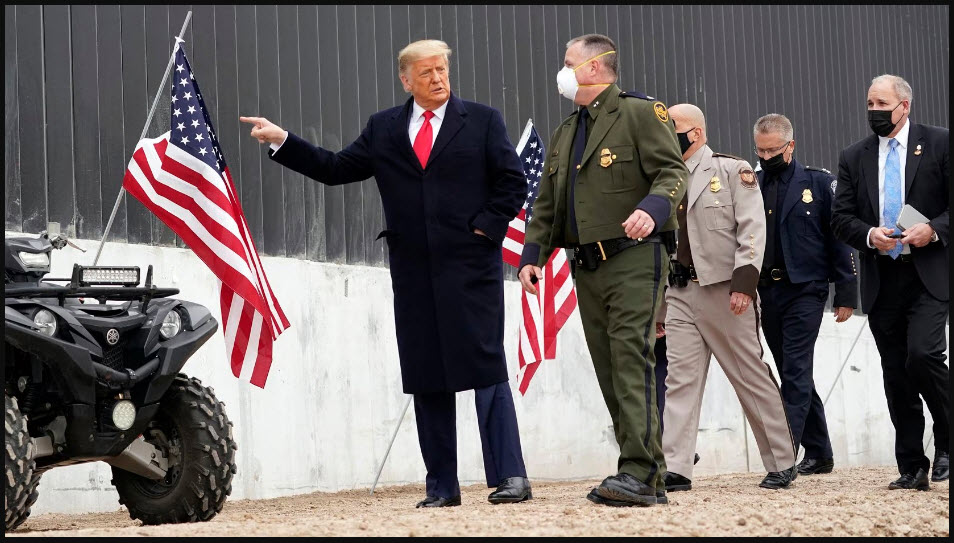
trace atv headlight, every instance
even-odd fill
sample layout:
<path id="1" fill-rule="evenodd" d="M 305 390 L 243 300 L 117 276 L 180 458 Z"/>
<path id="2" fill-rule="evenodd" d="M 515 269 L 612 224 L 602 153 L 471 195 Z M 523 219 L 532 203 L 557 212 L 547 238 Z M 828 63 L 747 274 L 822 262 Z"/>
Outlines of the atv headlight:
<path id="1" fill-rule="evenodd" d="M 177 311 L 173 310 L 164 317 L 160 330 L 160 335 L 165 339 L 170 339 L 178 334 L 181 329 L 181 319 Z"/>
<path id="2" fill-rule="evenodd" d="M 135 421 L 136 415 L 135 405 L 130 400 L 120 400 L 113 406 L 112 413 L 112 420 L 115 427 L 124 431 L 132 427 Z"/>
<path id="3" fill-rule="evenodd" d="M 45 268 L 50 266 L 50 260 L 49 253 L 43 252 L 41 253 L 37 253 L 21 251 L 18 256 L 25 266 L 33 268 Z"/>
<path id="4" fill-rule="evenodd" d="M 51 337 L 55 335 L 57 328 L 57 322 L 53 313 L 45 309 L 40 309 L 35 313 L 33 318 L 34 324 L 38 327 L 40 332 Z"/>

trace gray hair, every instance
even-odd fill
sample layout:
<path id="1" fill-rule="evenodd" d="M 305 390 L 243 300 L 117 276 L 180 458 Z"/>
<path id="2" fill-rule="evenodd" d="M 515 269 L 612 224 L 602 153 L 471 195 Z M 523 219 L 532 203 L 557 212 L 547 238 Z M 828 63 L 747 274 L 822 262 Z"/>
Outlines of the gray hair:
<path id="1" fill-rule="evenodd" d="M 871 86 L 882 83 L 886 83 L 890 84 L 900 100 L 907 100 L 909 104 L 913 103 L 913 92 L 909 83 L 898 75 L 882 74 L 872 79 Z"/>
<path id="2" fill-rule="evenodd" d="M 584 54 L 588 59 L 607 52 L 614 51 L 618 51 L 615 43 L 612 39 L 604 35 L 598 34 L 587 34 L 571 39 L 565 46 L 569 48 L 578 42 L 582 42 L 582 50 Z M 618 53 L 614 52 L 603 56 L 598 59 L 602 65 L 608 68 L 614 75 L 618 75 Z"/>
<path id="3" fill-rule="evenodd" d="M 451 50 L 445 42 L 440 40 L 419 40 L 408 45 L 399 52 L 398 57 L 399 74 L 404 74 L 409 65 L 421 59 L 436 56 L 442 56 L 449 67 L 449 57 L 451 54 Z"/>
<path id="4" fill-rule="evenodd" d="M 794 137 L 794 130 L 791 121 L 785 116 L 780 114 L 772 113 L 763 116 L 757 120 L 753 128 L 753 136 L 760 134 L 780 134 L 784 140 L 791 141 Z"/>

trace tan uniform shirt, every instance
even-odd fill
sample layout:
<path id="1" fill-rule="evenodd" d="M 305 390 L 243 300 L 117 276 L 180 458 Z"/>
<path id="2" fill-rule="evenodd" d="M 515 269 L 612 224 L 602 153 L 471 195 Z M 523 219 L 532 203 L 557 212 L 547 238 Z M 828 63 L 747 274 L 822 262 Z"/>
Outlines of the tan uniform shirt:
<path id="1" fill-rule="evenodd" d="M 754 172 L 748 162 L 740 158 L 717 154 L 706 145 L 694 153 L 686 162 L 690 175 L 685 204 L 685 223 L 680 219 L 679 229 L 684 229 L 691 252 L 691 259 L 699 279 L 699 284 L 703 286 L 731 280 L 731 292 L 745 293 L 755 298 L 765 243 L 766 229 L 762 195 Z M 682 213 L 677 213 L 682 220 Z"/>

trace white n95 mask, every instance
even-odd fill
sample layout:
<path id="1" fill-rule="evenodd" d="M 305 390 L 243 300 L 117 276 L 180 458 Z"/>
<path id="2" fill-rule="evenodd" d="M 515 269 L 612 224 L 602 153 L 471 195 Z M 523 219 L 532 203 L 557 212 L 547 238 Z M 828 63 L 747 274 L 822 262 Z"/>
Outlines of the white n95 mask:
<path id="1" fill-rule="evenodd" d="M 595 56 L 588 59 L 575 68 L 571 68 L 564 66 L 558 73 L 556 79 L 559 93 L 566 98 L 573 101 L 580 87 L 607 86 L 610 84 L 588 84 L 582 85 L 578 83 L 575 74 L 576 70 L 585 65 L 592 60 L 599 58 L 608 54 L 615 53 L 615 51 L 608 51 Z"/>

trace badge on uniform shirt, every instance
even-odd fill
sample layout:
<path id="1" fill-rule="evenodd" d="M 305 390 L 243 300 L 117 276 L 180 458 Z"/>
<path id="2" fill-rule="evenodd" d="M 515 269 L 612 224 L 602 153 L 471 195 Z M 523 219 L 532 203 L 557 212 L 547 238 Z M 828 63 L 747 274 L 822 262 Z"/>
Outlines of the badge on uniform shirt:
<path id="1" fill-rule="evenodd" d="M 720 191 L 722 187 L 720 180 L 717 176 L 713 176 L 710 181 L 710 191 L 714 193 Z"/>
<path id="2" fill-rule="evenodd" d="M 813 197 L 812 193 L 810 189 L 807 188 L 803 190 L 802 195 L 802 201 L 807 204 L 814 202 L 813 201 Z"/>
<path id="3" fill-rule="evenodd" d="M 609 167 L 613 163 L 612 158 L 611 151 L 607 148 L 602 148 L 600 155 L 600 165 L 605 168 Z"/>
<path id="4" fill-rule="evenodd" d="M 658 101 L 653 104 L 654 111 L 657 118 L 660 122 L 665 123 L 669 121 L 669 116 L 668 111 L 665 105 L 661 102 Z"/>

